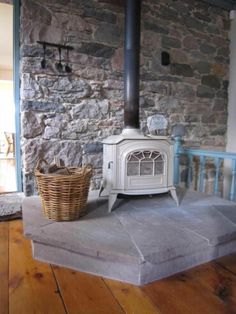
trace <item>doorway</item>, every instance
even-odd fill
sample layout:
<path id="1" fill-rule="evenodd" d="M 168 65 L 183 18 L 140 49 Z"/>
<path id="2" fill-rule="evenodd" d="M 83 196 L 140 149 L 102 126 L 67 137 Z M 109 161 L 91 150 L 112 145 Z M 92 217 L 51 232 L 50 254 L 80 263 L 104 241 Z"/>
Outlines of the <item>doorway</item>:
<path id="1" fill-rule="evenodd" d="M 0 51 L 0 121 L 0 193 L 5 193 L 19 190 L 17 178 L 17 165 L 16 142 L 16 138 L 18 135 L 16 129 L 16 115 L 14 93 L 15 84 L 14 83 L 14 60 L 13 56 L 14 52 L 13 38 L 14 30 L 14 8 L 13 4 L 7 3 L 0 3 L 0 36 L 1 40 Z"/>

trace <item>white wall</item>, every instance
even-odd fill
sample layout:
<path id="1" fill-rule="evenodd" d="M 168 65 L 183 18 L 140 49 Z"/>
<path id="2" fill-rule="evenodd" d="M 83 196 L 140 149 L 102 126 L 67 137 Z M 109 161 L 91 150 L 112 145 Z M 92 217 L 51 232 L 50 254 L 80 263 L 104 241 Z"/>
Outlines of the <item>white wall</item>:
<path id="1" fill-rule="evenodd" d="M 0 80 L 12 81 L 13 79 L 13 71 L 11 70 L 0 69 Z"/>
<path id="2" fill-rule="evenodd" d="M 1 39 L 0 48 L 0 69 L 1 71 L 5 70 L 9 71 L 13 69 L 13 5 L 0 3 L 0 41 Z"/>
<path id="3" fill-rule="evenodd" d="M 230 42 L 230 63 L 229 84 L 229 88 L 228 93 L 229 91 L 228 114 L 228 122 L 227 139 L 227 143 L 226 150 L 229 152 L 236 152 L 236 11 L 231 11 L 231 17 L 234 19 L 231 19 Z M 229 192 L 230 181 L 231 173 L 231 162 L 227 161 L 225 163 L 225 187 L 224 192 L 226 198 Z"/>

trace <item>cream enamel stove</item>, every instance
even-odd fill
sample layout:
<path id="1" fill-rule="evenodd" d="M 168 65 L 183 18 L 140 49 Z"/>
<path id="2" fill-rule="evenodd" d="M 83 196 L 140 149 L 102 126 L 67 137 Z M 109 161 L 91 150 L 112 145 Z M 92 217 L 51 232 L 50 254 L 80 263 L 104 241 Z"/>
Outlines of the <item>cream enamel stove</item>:
<path id="1" fill-rule="evenodd" d="M 170 192 L 178 207 L 178 200 L 173 182 L 173 143 L 166 136 L 160 136 L 144 135 L 134 130 L 125 130 L 120 136 L 110 136 L 103 141 L 103 180 L 101 192 L 102 195 L 109 195 L 109 212 L 111 211 L 119 193 L 123 194 L 134 195 L 156 194 Z"/>
<path id="2" fill-rule="evenodd" d="M 173 162 L 174 158 L 173 151 L 173 144 L 167 137 L 163 137 L 143 135 L 140 131 L 139 112 L 139 79 L 140 43 L 140 28 L 141 0 L 126 0 L 125 28 L 125 41 L 124 92 L 124 129 L 121 135 L 117 136 L 111 136 L 103 141 L 103 182 L 101 187 L 100 194 L 105 195 L 109 195 L 109 211 L 111 211 L 114 204 L 119 193 L 123 194 L 136 195 L 162 193 L 170 191 L 172 196 L 178 205 L 178 201 L 175 188 L 173 184 Z"/>

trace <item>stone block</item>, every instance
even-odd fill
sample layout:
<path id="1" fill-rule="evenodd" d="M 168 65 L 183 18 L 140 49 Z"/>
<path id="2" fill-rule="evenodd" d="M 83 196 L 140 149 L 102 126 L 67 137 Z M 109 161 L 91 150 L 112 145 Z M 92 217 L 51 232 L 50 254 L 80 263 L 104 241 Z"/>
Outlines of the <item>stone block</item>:
<path id="1" fill-rule="evenodd" d="M 92 99 L 88 100 L 84 100 L 79 104 L 73 107 L 71 111 L 72 117 L 82 119 L 86 118 L 95 119 L 100 119 L 107 115 L 108 113 L 109 108 L 109 104 L 107 100 L 100 100 L 100 101 L 96 99 Z"/>
<path id="2" fill-rule="evenodd" d="M 215 91 L 211 88 L 207 86 L 203 85 L 201 85 L 197 87 L 197 96 L 203 98 L 214 98 L 215 94 Z"/>
<path id="3" fill-rule="evenodd" d="M 216 95 L 218 98 L 227 99 L 228 95 L 228 91 L 226 90 L 219 90 L 216 94 Z"/>
<path id="4" fill-rule="evenodd" d="M 41 134 L 43 134 L 42 133 L 44 129 L 44 125 L 41 118 L 34 113 L 36 112 L 30 111 L 24 111 L 21 118 L 23 128 L 23 132 L 22 133 L 23 137 L 28 138 L 33 138 Z"/>
<path id="5" fill-rule="evenodd" d="M 211 22 L 211 17 L 210 19 L 209 15 L 203 14 L 201 12 L 197 11 L 192 14 L 196 17 L 196 18 L 208 23 Z"/>
<path id="6" fill-rule="evenodd" d="M 214 54 L 216 51 L 216 47 L 213 46 L 207 43 L 202 43 L 200 46 L 200 51 L 205 54 Z"/>
<path id="7" fill-rule="evenodd" d="M 116 15 L 110 11 L 102 9 L 101 8 L 97 9 L 93 7 L 86 7 L 84 10 L 84 14 L 83 12 L 84 17 L 91 17 L 98 20 L 108 23 L 111 23 L 115 24 L 117 19 Z"/>
<path id="8" fill-rule="evenodd" d="M 79 141 L 67 140 L 52 139 L 48 140 L 43 140 L 34 139 L 28 140 L 24 143 L 24 150 L 25 154 L 24 167 L 26 172 L 31 172 L 34 170 L 36 163 L 39 158 L 45 158 L 49 163 L 53 162 L 55 155 L 64 161 L 65 165 L 70 166 L 76 166 L 81 165 L 82 159 L 82 149 L 81 145 Z"/>
<path id="9" fill-rule="evenodd" d="M 102 153 L 98 154 L 98 153 L 96 154 L 83 154 L 83 157 L 82 162 L 84 165 L 89 164 L 93 166 L 93 168 L 102 168 L 103 163 L 102 160 L 103 160 L 102 157 Z"/>
<path id="10" fill-rule="evenodd" d="M 46 126 L 45 131 L 44 129 L 43 139 L 47 139 L 47 140 L 51 139 L 60 138 L 61 132 L 60 128 L 56 127 Z"/>
<path id="11" fill-rule="evenodd" d="M 160 18 L 168 20 L 175 23 L 180 21 L 180 16 L 179 18 L 178 10 L 174 10 L 174 9 L 168 6 L 161 6 L 161 7 L 158 11 L 158 13 Z"/>
<path id="12" fill-rule="evenodd" d="M 221 83 L 219 77 L 215 75 L 205 75 L 201 77 L 203 78 L 202 79 L 201 81 L 202 85 L 205 85 L 215 89 L 220 89 L 221 85 Z"/>
<path id="13" fill-rule="evenodd" d="M 198 49 L 198 44 L 196 38 L 193 36 L 186 36 L 185 38 L 184 36 L 183 42 L 183 46 L 188 49 L 192 49 L 194 50 Z"/>
<path id="14" fill-rule="evenodd" d="M 229 47 L 222 47 L 218 49 L 217 54 L 218 56 L 229 57 L 230 54 Z"/>
<path id="15" fill-rule="evenodd" d="M 171 74 L 174 75 L 178 75 L 186 77 L 192 77 L 193 75 L 193 70 L 191 66 L 187 64 L 182 64 L 172 63 L 171 66 Z"/>
<path id="16" fill-rule="evenodd" d="M 102 153 L 103 151 L 103 144 L 100 142 L 94 142 L 92 143 L 88 143 L 83 146 L 83 150 L 85 154 L 87 154 L 92 153 L 90 154 L 98 153 Z"/>
<path id="17" fill-rule="evenodd" d="M 116 49 L 114 54 L 111 60 L 111 64 L 113 69 L 117 71 L 123 71 L 124 63 L 124 49 L 123 47 L 121 48 Z M 112 51 L 112 53 L 111 56 L 113 53 Z"/>
<path id="18" fill-rule="evenodd" d="M 218 27 L 214 25 L 208 25 L 207 28 L 207 32 L 213 34 L 220 34 L 220 31 Z"/>
<path id="19" fill-rule="evenodd" d="M 30 110 L 42 112 L 52 112 L 56 113 L 63 112 L 65 111 L 65 107 L 61 104 L 55 103 L 46 102 L 42 101 L 27 101 L 27 100 L 21 102 L 21 110 L 24 111 L 30 111 Z"/>
<path id="20" fill-rule="evenodd" d="M 199 31 L 203 31 L 205 27 L 204 23 L 203 23 L 197 19 L 193 17 L 192 17 L 189 15 L 188 15 L 183 19 L 183 23 L 189 28 L 195 29 Z"/>
<path id="21" fill-rule="evenodd" d="M 200 74 L 209 74 L 211 70 L 211 64 L 209 62 L 203 61 L 198 61 L 200 62 L 196 63 L 195 68 Z"/>
<path id="22" fill-rule="evenodd" d="M 193 86 L 189 84 L 183 83 L 176 83 L 172 88 L 171 95 L 177 98 L 187 99 L 189 100 L 194 98 L 195 96 L 195 92 Z"/>
<path id="23" fill-rule="evenodd" d="M 163 36 L 162 39 L 162 46 L 166 48 L 181 48 L 181 41 L 179 39 L 171 37 L 165 36 Z"/>
<path id="24" fill-rule="evenodd" d="M 147 21 L 144 21 L 144 28 L 147 30 L 157 32 L 155 33 L 167 34 L 169 33 L 169 29 L 166 27 L 161 26 L 159 23 L 160 22 L 149 21 L 145 20 Z"/>
<path id="25" fill-rule="evenodd" d="M 110 58 L 114 53 L 114 48 L 100 43 L 95 43 L 92 42 L 88 43 L 83 43 L 77 48 L 78 52 L 96 57 Z"/>
<path id="26" fill-rule="evenodd" d="M 117 25 L 104 23 L 104 24 L 99 25 L 94 34 L 94 39 L 99 42 L 111 45 L 116 47 L 120 44 L 121 40 L 121 31 L 119 27 Z"/>
<path id="27" fill-rule="evenodd" d="M 162 115 L 160 115 L 156 114 L 156 115 L 151 116 L 147 118 L 147 123 L 148 129 L 150 133 L 150 134 L 154 134 L 154 135 L 158 133 L 158 130 L 166 130 L 167 126 L 168 126 L 168 122 L 166 118 Z"/>

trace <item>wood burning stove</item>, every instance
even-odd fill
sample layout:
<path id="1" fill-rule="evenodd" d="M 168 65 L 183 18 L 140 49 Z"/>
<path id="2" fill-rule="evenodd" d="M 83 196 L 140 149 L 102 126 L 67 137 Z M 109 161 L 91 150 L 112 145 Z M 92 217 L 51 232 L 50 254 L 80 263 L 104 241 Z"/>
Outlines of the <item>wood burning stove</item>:
<path id="1" fill-rule="evenodd" d="M 114 204 L 119 193 L 133 195 L 164 193 L 170 191 L 172 196 L 178 205 L 178 201 L 175 188 L 173 184 L 173 162 L 174 158 L 173 147 L 173 142 L 166 137 L 161 136 L 143 135 L 139 128 L 139 67 L 140 41 L 140 26 L 141 0 L 127 0 L 126 6 L 125 25 L 125 46 L 124 91 L 124 129 L 121 135 L 109 137 L 103 141 L 104 148 L 103 153 L 103 179 L 100 194 L 109 195 L 109 211 L 111 211 Z"/>
<path id="2" fill-rule="evenodd" d="M 174 157 L 173 148 L 173 143 L 167 137 L 161 136 L 156 136 L 137 134 L 124 134 L 124 132 L 119 136 L 111 136 L 103 141 L 104 148 L 103 153 L 103 180 L 101 192 L 104 195 L 109 195 L 109 211 L 111 211 L 119 193 L 123 194 L 134 195 L 154 194 L 163 193 L 170 191 L 172 196 L 178 205 L 178 200 L 173 182 L 173 161 Z"/>

